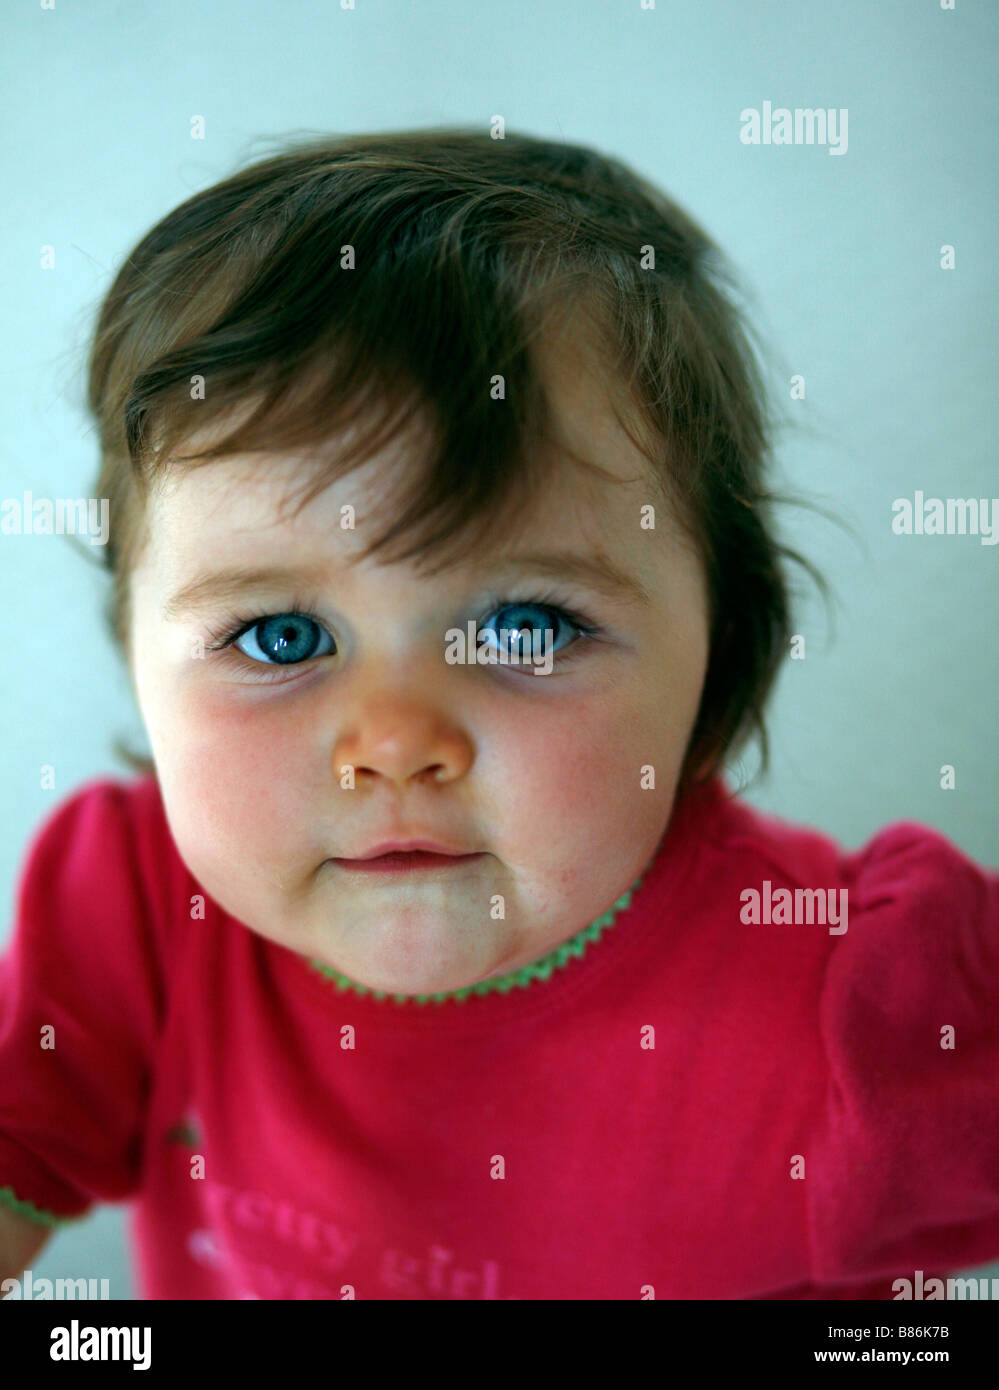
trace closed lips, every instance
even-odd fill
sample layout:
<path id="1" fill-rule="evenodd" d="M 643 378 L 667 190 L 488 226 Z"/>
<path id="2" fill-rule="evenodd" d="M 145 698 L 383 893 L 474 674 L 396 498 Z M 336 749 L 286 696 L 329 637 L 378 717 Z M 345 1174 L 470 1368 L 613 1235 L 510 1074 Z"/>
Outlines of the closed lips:
<path id="1" fill-rule="evenodd" d="M 428 840 L 386 841 L 359 855 L 350 857 L 355 860 L 367 860 L 391 854 L 400 854 L 423 853 L 451 857 L 463 857 L 470 853 Z"/>

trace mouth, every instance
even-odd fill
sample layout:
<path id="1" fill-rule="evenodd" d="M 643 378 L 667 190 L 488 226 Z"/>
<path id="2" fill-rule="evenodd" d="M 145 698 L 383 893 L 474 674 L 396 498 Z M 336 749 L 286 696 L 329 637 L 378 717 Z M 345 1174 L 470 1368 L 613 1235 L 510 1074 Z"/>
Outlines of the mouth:
<path id="1" fill-rule="evenodd" d="M 404 874 L 437 871 L 454 871 L 486 857 L 484 853 L 453 855 L 424 851 L 395 851 L 363 859 L 351 859 L 335 858 L 331 862 L 348 871 L 366 874 Z"/>

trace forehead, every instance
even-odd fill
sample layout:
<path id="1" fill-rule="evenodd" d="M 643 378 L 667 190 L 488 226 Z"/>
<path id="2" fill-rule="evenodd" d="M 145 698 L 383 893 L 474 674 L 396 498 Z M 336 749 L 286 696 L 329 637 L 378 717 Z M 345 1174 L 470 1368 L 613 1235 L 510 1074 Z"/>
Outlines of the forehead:
<path id="1" fill-rule="evenodd" d="M 411 432 L 331 483 L 299 509 L 295 503 L 312 474 L 306 458 L 286 454 L 234 456 L 202 464 L 168 468 L 148 502 L 150 558 L 182 570 L 208 554 L 236 562 L 270 558 L 286 560 L 290 541 L 309 558 L 328 559 L 332 551 L 351 559 L 397 514 L 392 501 L 403 496 L 420 440 Z M 643 505 L 655 506 L 656 528 L 675 530 L 675 519 L 652 476 L 650 466 L 616 418 L 611 379 L 586 335 L 549 337 L 538 355 L 551 414 L 552 438 L 542 449 L 541 483 L 519 508 L 512 492 L 503 504 L 513 506 L 488 553 L 557 544 L 614 553 L 637 545 Z M 210 429 L 196 436 L 193 447 L 204 447 L 218 435 Z M 353 508 L 353 530 L 343 525 L 345 507 Z M 324 453 L 336 456 L 336 436 L 324 445 Z M 598 466 L 596 471 L 578 462 L 574 453 Z M 512 490 L 523 485 L 511 479 Z"/>

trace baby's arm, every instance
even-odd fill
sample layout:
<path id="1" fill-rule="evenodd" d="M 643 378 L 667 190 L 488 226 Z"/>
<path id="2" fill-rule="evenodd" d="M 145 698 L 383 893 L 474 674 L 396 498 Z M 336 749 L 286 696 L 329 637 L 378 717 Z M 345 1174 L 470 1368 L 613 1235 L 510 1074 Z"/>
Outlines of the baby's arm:
<path id="1" fill-rule="evenodd" d="M 0 1283 L 8 1278 L 18 1279 L 30 1262 L 47 1244 L 51 1231 L 48 1227 L 0 1205 Z"/>
<path id="2" fill-rule="evenodd" d="M 160 1035 L 162 986 L 155 934 L 160 906 L 146 896 L 142 867 L 155 852 L 131 786 L 99 780 L 80 789 L 57 807 L 34 835 L 20 879 L 13 932 L 0 961 L 0 1279 L 17 1278 L 62 1222 L 82 1216 L 98 1202 L 121 1202 L 141 1188 L 141 1156 L 152 1062 Z"/>

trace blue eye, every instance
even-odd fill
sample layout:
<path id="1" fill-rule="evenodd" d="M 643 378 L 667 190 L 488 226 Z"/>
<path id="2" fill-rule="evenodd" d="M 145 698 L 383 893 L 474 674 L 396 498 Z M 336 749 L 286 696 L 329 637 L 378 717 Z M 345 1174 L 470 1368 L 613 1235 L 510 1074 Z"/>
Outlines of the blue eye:
<path id="1" fill-rule="evenodd" d="M 249 658 L 269 664 L 292 665 L 308 660 L 316 656 L 329 654 L 333 649 L 333 639 L 315 620 L 302 614 L 291 613 L 275 615 L 257 622 L 234 640 L 233 644 Z M 250 643 L 249 650 L 242 643 Z M 323 638 L 327 644 L 323 647 Z"/>
<path id="2" fill-rule="evenodd" d="M 500 661 L 529 662 L 537 649 L 542 655 L 558 654 L 563 663 L 588 649 L 588 639 L 599 639 L 601 629 L 548 595 L 541 599 L 501 602 L 501 595 L 493 594 L 487 600 L 492 617 L 485 623 L 477 623 L 478 633 L 486 635 L 480 646 L 494 648 Z M 231 646 L 256 664 L 276 667 L 299 665 L 316 658 L 338 653 L 336 642 L 306 602 L 294 600 L 296 607 L 289 611 L 266 615 L 230 614 L 222 629 L 209 635 L 211 650 L 222 654 Z M 545 633 L 553 632 L 549 649 Z"/>
<path id="3" fill-rule="evenodd" d="M 494 642 L 483 644 L 494 646 L 498 652 L 507 656 L 522 652 L 527 655 L 531 654 L 535 640 L 539 644 L 538 650 L 546 653 L 548 639 L 552 642 L 551 650 L 556 653 L 572 643 L 559 643 L 559 630 L 568 628 L 584 633 L 589 630 L 570 620 L 569 615 L 559 608 L 547 604 L 531 602 L 518 602 L 506 605 L 495 611 L 495 616 L 487 623 L 479 625 L 478 631 L 491 635 L 490 628 L 493 623 L 498 624 Z M 548 615 L 541 622 L 531 618 L 531 612 Z M 552 639 L 545 637 L 546 629 L 551 630 Z M 500 633 L 504 629 L 507 637 L 501 640 Z M 533 635 L 534 630 L 540 631 L 536 640 Z"/>

